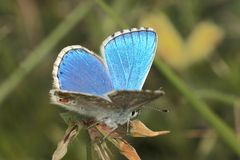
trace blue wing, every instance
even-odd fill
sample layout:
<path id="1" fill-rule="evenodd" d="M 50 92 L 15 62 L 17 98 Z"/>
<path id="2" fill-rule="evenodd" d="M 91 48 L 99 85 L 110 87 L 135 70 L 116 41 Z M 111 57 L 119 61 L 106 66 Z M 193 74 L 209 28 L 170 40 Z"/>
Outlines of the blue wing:
<path id="1" fill-rule="evenodd" d="M 111 36 L 106 39 L 103 43 L 101 47 L 101 51 L 109 70 L 111 80 L 115 90 L 141 90 L 151 66 L 156 52 L 157 36 L 153 30 L 149 28 L 145 28 L 135 29 L 128 30 L 124 30 L 121 32 L 117 32 Z"/>
<path id="2" fill-rule="evenodd" d="M 113 87 L 110 79 L 106 69 L 100 58 L 95 55 L 90 51 L 80 46 L 70 46 L 63 49 L 58 56 L 54 64 L 53 72 L 54 84 L 54 88 L 69 91 L 79 92 L 97 95 L 103 95 L 103 94 L 113 90 Z"/>

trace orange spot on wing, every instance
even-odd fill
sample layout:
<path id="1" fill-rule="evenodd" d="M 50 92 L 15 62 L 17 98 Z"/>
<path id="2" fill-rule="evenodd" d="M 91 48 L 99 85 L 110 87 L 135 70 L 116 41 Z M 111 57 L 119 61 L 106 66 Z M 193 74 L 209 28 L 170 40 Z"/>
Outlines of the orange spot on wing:
<path id="1" fill-rule="evenodd" d="M 61 98 L 60 97 L 59 102 L 64 103 L 68 103 L 69 101 L 69 99 L 65 98 Z"/>

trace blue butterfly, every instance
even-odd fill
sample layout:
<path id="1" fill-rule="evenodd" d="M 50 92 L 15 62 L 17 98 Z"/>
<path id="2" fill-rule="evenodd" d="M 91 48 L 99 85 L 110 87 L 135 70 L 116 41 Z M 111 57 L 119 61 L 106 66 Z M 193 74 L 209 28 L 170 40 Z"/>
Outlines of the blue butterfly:
<path id="1" fill-rule="evenodd" d="M 52 102 L 62 106 L 68 110 L 77 112 L 82 115 L 94 118 L 96 121 L 104 123 L 111 128 L 116 129 L 120 125 L 127 123 L 131 119 L 138 115 L 138 112 L 142 106 L 159 97 L 165 93 L 160 90 L 153 91 L 147 90 L 141 90 L 151 66 L 155 55 L 157 43 L 157 35 L 153 29 L 140 27 L 139 29 L 133 28 L 129 30 L 123 30 L 115 33 L 107 38 L 101 45 L 101 52 L 103 59 L 87 49 L 79 45 L 69 46 L 63 49 L 59 54 L 54 64 L 53 71 L 53 88 L 50 92 Z"/>

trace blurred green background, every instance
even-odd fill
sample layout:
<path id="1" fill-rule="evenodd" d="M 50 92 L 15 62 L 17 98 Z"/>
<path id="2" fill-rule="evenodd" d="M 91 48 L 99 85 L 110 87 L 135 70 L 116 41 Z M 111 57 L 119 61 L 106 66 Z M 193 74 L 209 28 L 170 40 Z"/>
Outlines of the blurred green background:
<path id="1" fill-rule="evenodd" d="M 49 98 L 48 94 L 52 84 L 52 77 L 51 73 L 54 60 L 61 49 L 69 45 L 80 44 L 99 54 L 99 46 L 104 39 L 116 31 L 129 27 L 150 26 L 157 30 L 159 38 L 159 47 L 155 62 L 144 85 L 144 89 L 156 89 L 162 86 L 167 95 L 148 105 L 151 106 L 160 107 L 169 109 L 170 113 L 163 113 L 145 109 L 138 118 L 153 130 L 170 130 L 171 134 L 165 136 L 152 138 L 126 138 L 133 145 L 143 160 L 173 160 L 180 159 L 185 160 L 189 159 L 204 160 L 216 159 L 223 160 L 234 160 L 239 159 L 240 151 L 239 143 L 240 127 L 240 102 L 239 98 L 240 80 L 240 0 L 183 0 L 129 0 L 96 1 L 78 0 L 20 0 L 12 1 L 0 0 L 0 133 L 0 160 L 41 160 L 50 159 L 58 142 L 63 136 L 67 126 L 58 114 L 63 111 L 60 107 L 49 104 Z M 86 139 L 83 131 L 70 146 L 65 159 L 86 159 Z M 115 159 L 126 159 L 116 152 Z M 198 28 L 203 21 L 205 26 Z M 171 74 L 180 78 L 172 78 Z M 162 66 L 157 64 L 167 64 Z M 215 118 L 216 114 L 220 118 Z"/>

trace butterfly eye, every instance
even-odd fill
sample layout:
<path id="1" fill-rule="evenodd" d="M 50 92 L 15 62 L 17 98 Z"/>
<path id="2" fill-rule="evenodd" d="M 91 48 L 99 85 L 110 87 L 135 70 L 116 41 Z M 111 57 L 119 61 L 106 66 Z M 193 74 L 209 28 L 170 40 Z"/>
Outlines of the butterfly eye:
<path id="1" fill-rule="evenodd" d="M 138 115 L 138 111 L 134 110 L 136 111 L 132 111 L 131 114 L 131 119 L 137 116 Z"/>

